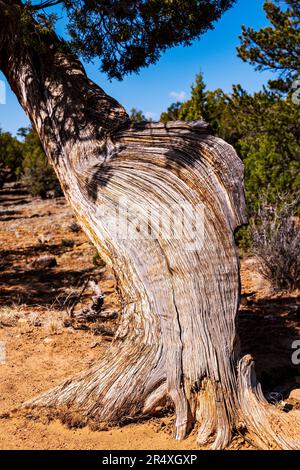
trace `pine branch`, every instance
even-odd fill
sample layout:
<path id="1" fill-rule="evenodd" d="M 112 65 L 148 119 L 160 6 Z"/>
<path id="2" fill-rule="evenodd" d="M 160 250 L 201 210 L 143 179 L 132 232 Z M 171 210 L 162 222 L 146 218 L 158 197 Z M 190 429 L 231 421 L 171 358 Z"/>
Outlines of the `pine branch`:
<path id="1" fill-rule="evenodd" d="M 34 5 L 30 8 L 34 11 L 38 11 L 42 9 L 48 8 L 59 4 L 63 3 L 63 0 L 45 0 L 38 5 Z"/>

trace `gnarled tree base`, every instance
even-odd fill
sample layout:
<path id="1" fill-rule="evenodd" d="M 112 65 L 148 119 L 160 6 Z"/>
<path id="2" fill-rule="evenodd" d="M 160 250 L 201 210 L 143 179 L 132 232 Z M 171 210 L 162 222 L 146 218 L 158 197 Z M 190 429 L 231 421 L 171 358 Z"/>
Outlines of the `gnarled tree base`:
<path id="1" fill-rule="evenodd" d="M 275 406 L 269 404 L 262 393 L 261 385 L 257 381 L 254 366 L 254 362 L 251 356 L 245 356 L 239 363 L 238 376 L 239 380 L 238 384 L 239 390 L 239 400 L 241 412 L 241 416 L 249 433 L 249 437 L 255 445 L 262 449 L 300 450 L 300 428 L 299 415 L 292 412 L 288 413 L 281 411 Z"/>
<path id="2" fill-rule="evenodd" d="M 200 447 L 209 444 L 211 449 L 218 450 L 226 448 L 235 433 L 240 433 L 256 447 L 267 450 L 274 449 L 295 450 L 300 448 L 299 437 L 300 433 L 299 416 L 295 416 L 292 412 L 286 414 L 267 402 L 262 393 L 260 385 L 256 380 L 254 369 L 254 363 L 251 356 L 245 356 L 238 364 L 238 386 L 239 396 L 236 411 L 235 421 L 229 422 L 224 402 L 218 398 L 218 385 L 205 378 L 199 391 L 190 390 L 190 399 L 188 405 L 188 420 L 184 423 L 176 419 L 177 439 L 183 439 L 195 426 L 197 430 L 196 440 Z M 52 410 L 64 422 L 72 422 L 74 415 L 76 419 L 76 425 L 91 425 L 94 430 L 105 423 L 112 425 L 119 425 L 120 423 L 153 415 L 157 406 L 169 403 L 170 396 L 166 384 L 166 379 L 162 377 L 156 384 L 150 379 L 151 374 L 145 374 L 141 373 L 134 376 L 134 381 L 127 367 L 127 379 L 125 373 L 115 375 L 111 373 L 108 359 L 101 365 L 93 368 L 49 391 L 37 398 L 22 404 L 23 408 Z"/>
<path id="3" fill-rule="evenodd" d="M 298 448 L 299 443 L 294 439 L 288 424 L 290 417 L 267 404 L 254 377 L 252 362 L 246 357 L 240 361 L 235 321 L 239 302 L 239 262 L 233 236 L 235 228 L 245 221 L 243 189 L 243 168 L 232 147 L 210 135 L 205 124 L 198 123 L 146 124 L 135 125 L 114 135 L 107 160 L 100 164 L 80 165 L 74 173 L 78 175 L 79 189 L 71 195 L 70 200 L 83 225 L 106 260 L 114 266 L 124 307 L 120 326 L 113 344 L 106 357 L 92 369 L 68 381 L 27 404 L 33 406 L 66 407 L 81 414 L 84 420 L 117 423 L 125 417 L 133 417 L 151 413 L 156 405 L 168 398 L 173 402 L 176 415 L 175 434 L 177 439 L 183 439 L 194 426 L 198 427 L 197 442 L 202 445 L 210 441 L 212 449 L 223 449 L 229 444 L 234 432 L 246 428 L 253 443 L 264 448 Z M 131 236 L 116 231 L 117 219 L 109 216 L 120 204 L 120 197 L 131 203 L 126 208 Z M 166 237 L 160 226 L 169 222 L 171 207 L 176 220 L 183 209 L 192 239 L 188 239 L 186 232 L 177 233 L 178 224 L 172 224 L 172 237 Z M 147 235 L 149 210 L 151 214 L 152 237 Z M 196 230 L 192 231 L 194 223 L 198 224 Z"/>

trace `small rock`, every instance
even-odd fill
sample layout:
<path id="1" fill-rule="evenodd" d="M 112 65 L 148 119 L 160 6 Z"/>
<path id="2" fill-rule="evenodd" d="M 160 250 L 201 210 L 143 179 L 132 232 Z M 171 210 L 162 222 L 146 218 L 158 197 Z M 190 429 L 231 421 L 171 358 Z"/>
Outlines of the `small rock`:
<path id="1" fill-rule="evenodd" d="M 283 395 L 279 392 L 274 392 L 274 391 L 266 395 L 267 400 L 274 405 L 280 404 L 283 400 Z"/>
<path id="2" fill-rule="evenodd" d="M 45 197 L 48 199 L 54 199 L 56 195 L 56 191 L 54 190 L 50 190 L 46 191 Z"/>
<path id="3" fill-rule="evenodd" d="M 54 341 L 53 340 L 52 338 L 45 338 L 44 341 L 45 344 L 48 344 Z"/>
<path id="4" fill-rule="evenodd" d="M 163 407 L 161 406 L 157 406 L 155 409 L 156 412 L 161 412 L 163 409 Z M 165 423 L 161 423 L 164 425 L 165 427 Z"/>
<path id="5" fill-rule="evenodd" d="M 103 311 L 99 313 L 99 317 L 102 319 L 108 319 L 112 320 L 117 318 L 118 317 L 118 313 L 115 311 L 110 311 L 106 310 L 108 311 Z"/>
<path id="6" fill-rule="evenodd" d="M 17 318 L 16 317 L 4 316 L 4 315 L 0 317 L 0 327 L 11 327 L 15 326 L 17 322 Z"/>
<path id="7" fill-rule="evenodd" d="M 67 318 L 63 320 L 63 325 L 65 328 L 69 328 L 72 327 L 72 321 L 69 319 Z"/>
<path id="8" fill-rule="evenodd" d="M 57 262 L 55 257 L 53 256 L 46 255 L 35 259 L 30 265 L 30 267 L 31 267 L 38 270 L 42 270 L 48 268 L 52 268 L 57 266 Z"/>
<path id="9" fill-rule="evenodd" d="M 40 234 L 38 237 L 38 239 L 39 243 L 44 244 L 46 244 L 50 242 L 52 238 L 51 235 L 47 234 Z"/>
<path id="10" fill-rule="evenodd" d="M 289 396 L 289 399 L 292 399 L 297 401 L 300 402 L 300 389 L 296 389 L 292 390 Z"/>

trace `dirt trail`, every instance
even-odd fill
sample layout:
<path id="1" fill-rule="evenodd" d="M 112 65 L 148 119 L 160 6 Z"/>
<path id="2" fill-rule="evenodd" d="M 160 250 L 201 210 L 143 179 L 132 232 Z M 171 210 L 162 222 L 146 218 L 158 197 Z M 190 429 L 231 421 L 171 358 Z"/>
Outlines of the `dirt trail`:
<path id="1" fill-rule="evenodd" d="M 82 232 L 77 229 L 70 209 L 63 198 L 45 201 L 31 198 L 22 188 L 6 187 L 0 194 L 0 341 L 4 342 L 6 349 L 6 360 L 0 367 L 0 449 L 197 449 L 194 434 L 182 442 L 174 441 L 172 434 L 173 416 L 154 418 L 150 421 L 99 431 L 92 431 L 88 428 L 70 429 L 56 420 L 45 417 L 6 415 L 14 407 L 76 373 L 88 367 L 104 354 L 110 343 L 110 337 L 105 331 L 93 325 L 88 329 L 75 329 L 70 326 L 68 308 L 86 280 L 90 278 L 98 282 L 105 296 L 104 308 L 120 312 L 113 274 L 100 263 L 94 264 L 95 251 Z M 272 295 L 269 287 L 258 274 L 256 260 L 249 259 L 242 262 L 243 298 L 239 320 L 239 329 L 244 352 L 250 352 L 256 358 L 258 373 L 266 392 L 275 391 L 285 400 L 292 388 L 299 387 L 300 370 L 291 363 L 291 343 L 300 336 L 298 293 Z M 46 269 L 34 269 L 32 261 L 45 254 L 55 256 L 57 267 Z M 232 449 L 246 449 L 250 447 L 241 437 L 236 437 L 231 445 Z M 92 293 L 86 289 L 77 308 L 88 303 Z M 300 403 L 288 400 L 289 407 L 300 408 Z"/>

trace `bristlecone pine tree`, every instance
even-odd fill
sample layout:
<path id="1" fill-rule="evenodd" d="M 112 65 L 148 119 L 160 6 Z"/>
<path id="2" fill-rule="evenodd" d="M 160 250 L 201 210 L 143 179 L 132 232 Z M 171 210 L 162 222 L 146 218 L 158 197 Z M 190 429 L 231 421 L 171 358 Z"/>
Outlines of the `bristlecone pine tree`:
<path id="1" fill-rule="evenodd" d="M 38 133 L 48 157 L 54 167 L 66 196 L 84 229 L 108 263 L 114 268 L 123 305 L 122 318 L 115 338 L 105 357 L 88 370 L 25 404 L 29 407 L 50 407 L 62 413 L 78 413 L 84 423 L 118 423 L 122 418 L 149 415 L 160 404 L 172 401 L 176 415 L 176 439 L 182 439 L 196 425 L 198 444 L 210 442 L 213 449 L 225 448 L 235 431 L 248 432 L 249 439 L 262 448 L 299 449 L 300 428 L 293 413 L 285 414 L 267 403 L 256 380 L 252 357 L 240 357 L 236 328 L 236 317 L 239 301 L 239 262 L 233 235 L 235 229 L 246 221 L 243 181 L 243 166 L 232 147 L 211 135 L 204 123 L 131 123 L 123 107 L 87 78 L 84 69 L 67 45 L 58 40 L 52 29 L 38 24 L 31 16 L 38 8 L 25 7 L 18 1 L 0 0 L 0 61 L 2 70 Z M 86 39 L 84 32 L 94 17 L 108 18 L 113 32 L 105 39 L 120 52 L 118 57 L 112 56 L 111 75 L 135 69 L 157 59 L 159 51 L 179 42 L 187 43 L 206 29 L 232 2 L 182 1 L 158 2 L 150 1 L 64 2 L 73 28 L 73 47 L 79 50 Z M 117 233 L 114 223 L 120 200 L 128 203 L 131 235 Z M 179 230 L 178 219 L 182 210 L 194 237 Z M 162 227 L 175 212 L 170 234 Z M 105 45 L 104 68 L 109 69 L 109 47 Z M 107 31 L 99 20 L 98 35 Z M 44 7 L 60 2 L 44 1 Z M 192 230 L 197 219 L 203 224 Z M 96 43 L 91 30 L 90 45 Z M 97 9 L 93 17 L 88 8 Z M 137 34 L 128 35 L 132 27 Z M 180 4 L 183 14 L 178 15 Z M 151 224 L 149 236 L 149 210 Z"/>

